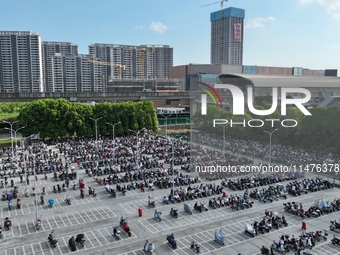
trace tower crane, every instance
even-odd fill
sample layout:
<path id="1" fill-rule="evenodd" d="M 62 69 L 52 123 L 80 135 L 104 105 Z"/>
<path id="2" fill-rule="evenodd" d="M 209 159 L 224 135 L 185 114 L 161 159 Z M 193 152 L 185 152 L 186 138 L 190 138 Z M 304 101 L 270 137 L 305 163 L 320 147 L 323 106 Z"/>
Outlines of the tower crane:
<path id="1" fill-rule="evenodd" d="M 117 67 L 117 73 L 119 78 L 121 78 L 120 71 L 121 73 L 121 69 L 126 70 L 126 66 L 124 65 L 122 65 L 110 62 L 105 62 L 94 60 L 89 59 L 88 62 L 90 62 L 101 65 L 113 66 Z"/>
<path id="2" fill-rule="evenodd" d="M 142 77 L 144 80 L 145 76 L 145 54 L 146 52 L 150 52 L 152 53 L 154 52 L 154 48 L 152 48 L 154 47 L 150 48 L 144 47 L 146 48 L 142 48 L 141 53 L 141 61 Z"/>
<path id="3" fill-rule="evenodd" d="M 140 47 L 128 49 L 123 49 L 123 51 L 132 51 L 141 52 L 141 76 L 143 80 L 145 77 L 145 53 L 148 52 L 153 53 L 155 49 L 154 47 L 148 47 L 145 45 L 143 45 Z"/>
<path id="4" fill-rule="evenodd" d="M 223 61 L 223 46 L 222 48 L 223 40 L 223 31 L 224 31 L 223 27 L 223 23 L 222 19 L 223 15 L 223 8 L 224 2 L 228 2 L 228 0 L 221 0 L 221 1 L 208 4 L 201 6 L 204 7 L 212 5 L 219 3 L 220 3 L 220 37 L 219 52 L 220 50 L 219 57 L 219 64 L 221 65 Z"/>

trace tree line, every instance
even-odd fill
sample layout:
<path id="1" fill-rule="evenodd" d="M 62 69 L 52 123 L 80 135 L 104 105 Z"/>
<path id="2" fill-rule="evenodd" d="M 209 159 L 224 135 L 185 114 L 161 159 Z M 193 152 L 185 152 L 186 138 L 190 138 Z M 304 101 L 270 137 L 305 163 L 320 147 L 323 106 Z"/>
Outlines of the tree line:
<path id="1" fill-rule="evenodd" d="M 126 102 L 113 104 L 108 102 L 92 105 L 75 102 L 70 102 L 64 99 L 44 99 L 31 102 L 21 109 L 17 118 L 20 121 L 14 125 L 18 127 L 26 126 L 20 131 L 23 136 L 27 136 L 40 133 L 40 138 L 45 139 L 54 139 L 77 136 L 78 137 L 93 137 L 96 133 L 95 125 L 96 123 L 93 119 L 97 119 L 97 127 L 98 135 L 112 135 L 112 126 L 105 123 L 109 123 L 113 124 L 121 122 L 115 126 L 115 135 L 120 135 L 130 133 L 129 129 L 137 131 L 143 128 L 154 131 L 158 129 L 158 123 L 155 110 L 151 101 L 131 102 Z"/>

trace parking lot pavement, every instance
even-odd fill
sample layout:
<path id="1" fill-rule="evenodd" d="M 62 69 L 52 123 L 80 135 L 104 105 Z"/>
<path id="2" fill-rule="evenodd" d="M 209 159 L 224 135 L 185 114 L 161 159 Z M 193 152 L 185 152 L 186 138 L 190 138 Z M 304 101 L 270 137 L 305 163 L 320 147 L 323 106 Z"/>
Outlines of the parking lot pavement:
<path id="1" fill-rule="evenodd" d="M 76 169 L 79 178 L 84 179 L 86 186 L 86 195 L 84 200 L 79 197 L 79 189 L 73 190 L 68 188 L 67 192 L 53 193 L 53 185 L 62 184 L 62 181 L 54 181 L 52 173 L 46 181 L 42 175 L 38 175 L 37 188 L 39 197 L 42 186 L 46 188 L 45 205 L 38 205 L 39 215 L 42 215 L 42 228 L 38 231 L 34 230 L 35 217 L 34 196 L 23 197 L 24 185 L 16 179 L 16 183 L 22 196 L 22 204 L 21 209 L 8 210 L 6 201 L 0 201 L 0 217 L 10 216 L 14 224 L 10 231 L 4 231 L 3 241 L 0 242 L 0 254 L 9 255 L 37 254 L 46 255 L 71 254 L 68 244 L 69 237 L 83 232 L 86 240 L 84 249 L 79 247 L 75 254 L 136 255 L 147 254 L 142 248 L 146 239 L 155 242 L 155 254 L 195 254 L 189 247 L 193 239 L 200 245 L 202 254 L 226 254 L 235 255 L 239 252 L 243 255 L 256 255 L 262 245 L 270 245 L 272 241 L 284 233 L 293 234 L 301 233 L 301 218 L 290 216 L 284 212 L 282 203 L 288 201 L 301 202 L 306 208 L 313 204 L 316 199 L 333 200 L 339 193 L 339 189 L 334 189 L 293 197 L 289 195 L 287 200 L 281 200 L 266 204 L 255 201 L 252 208 L 233 212 L 229 207 L 219 208 L 214 210 L 210 208 L 208 212 L 199 213 L 194 210 L 191 216 L 183 210 L 183 203 L 165 205 L 162 201 L 162 196 L 170 194 L 170 189 L 150 191 L 146 189 L 144 193 L 139 190 L 128 190 L 125 197 L 119 192 L 116 198 L 110 198 L 104 187 L 97 184 L 92 177 L 87 176 L 84 169 Z M 263 217 L 265 209 L 285 215 L 290 226 L 251 238 L 244 234 L 245 223 L 250 223 Z M 340 217 L 338 212 L 316 218 L 305 219 L 308 230 L 328 229 L 329 221 Z M 132 230 L 132 236 L 128 237 L 125 232 L 121 229 L 122 240 L 115 240 L 112 235 L 113 231 L 112 227 L 119 225 L 120 216 L 129 217 L 129 224 Z M 318 243 L 313 250 L 315 254 L 327 255 L 335 253 L 337 247 L 327 242 Z M 226 236 L 226 245 L 222 247 L 213 241 L 215 230 L 221 228 Z M 166 243 L 166 235 L 173 233 L 179 245 L 177 250 L 172 250 Z M 52 248 L 47 241 L 47 236 L 54 229 L 58 244 L 57 248 Z M 163 215 L 161 223 L 152 218 L 155 209 L 162 211 Z M 155 198 L 156 208 L 147 208 L 147 199 L 149 195 Z M 179 216 L 177 220 L 169 215 L 171 207 L 177 207 Z M 97 197 L 89 197 L 87 190 L 88 185 L 97 190 Z M 72 205 L 66 205 L 64 198 L 69 193 L 72 198 Z M 55 203 L 53 208 L 49 208 L 47 204 L 48 198 L 53 198 Z M 228 195 L 244 193 L 242 191 L 233 191 L 225 189 Z M 143 209 L 143 217 L 138 217 L 137 208 Z M 207 202 L 211 197 L 196 199 Z M 31 192 L 33 183 L 32 179 L 28 187 Z M 221 184 L 219 180 L 207 183 Z M 196 200 L 186 202 L 193 206 Z M 13 207 L 17 206 L 13 202 Z"/>
<path id="2" fill-rule="evenodd" d="M 30 214 L 35 212 L 35 202 L 23 203 L 21 205 L 20 209 L 18 209 L 15 202 L 13 202 L 13 208 L 11 211 L 7 208 L 0 208 L 0 214 L 2 218 L 10 216 L 21 216 L 25 214 Z M 77 197 L 72 197 L 71 204 L 71 205 L 66 204 L 66 203 L 63 198 L 57 198 L 52 200 L 54 200 L 53 209 L 60 208 L 66 208 L 79 205 L 89 204 L 93 202 L 96 202 L 101 201 L 99 197 L 92 197 L 88 196 L 82 199 L 82 198 L 75 196 Z M 44 213 L 44 214 L 48 214 L 48 212 L 44 212 L 52 209 L 49 205 L 48 200 L 48 196 L 43 206 L 40 201 L 39 199 L 38 204 L 38 211 Z M 50 198 L 52 198 L 52 195 L 50 195 Z M 66 193 L 63 194 L 66 195 Z"/>
<path id="3" fill-rule="evenodd" d="M 121 240 L 117 240 L 113 235 L 112 227 L 111 227 L 96 228 L 98 229 L 83 232 L 85 237 L 85 247 L 78 246 L 79 251 L 84 254 L 96 254 L 96 248 L 103 246 L 108 245 L 108 244 L 113 247 L 121 245 L 126 245 L 137 237 L 133 232 L 131 237 L 128 237 L 124 232 L 124 230 L 119 227 L 122 233 L 121 236 Z M 56 230 L 55 233 L 58 244 L 56 248 L 51 248 L 50 244 L 47 241 L 47 235 L 45 240 L 41 241 L 32 243 L 29 245 L 18 245 L 14 248 L 8 249 L 5 250 L 5 255 L 15 255 L 46 254 L 52 254 L 56 255 L 63 254 L 67 254 L 72 252 L 68 244 L 69 239 L 73 236 L 77 236 L 78 232 L 70 233 L 67 235 L 62 236 L 58 235 L 59 230 Z"/>
<path id="4" fill-rule="evenodd" d="M 106 207 L 99 208 L 95 208 L 86 210 L 78 211 L 74 211 L 69 213 L 43 218 L 41 227 L 42 231 L 49 231 L 59 229 L 59 228 L 74 227 L 81 224 L 86 224 L 100 220 L 111 219 L 117 216 L 110 208 Z M 11 231 L 7 231 L 5 237 L 3 238 L 22 237 L 20 236 L 28 235 L 39 232 L 35 227 L 35 220 L 30 221 L 21 223 L 13 225 Z"/>

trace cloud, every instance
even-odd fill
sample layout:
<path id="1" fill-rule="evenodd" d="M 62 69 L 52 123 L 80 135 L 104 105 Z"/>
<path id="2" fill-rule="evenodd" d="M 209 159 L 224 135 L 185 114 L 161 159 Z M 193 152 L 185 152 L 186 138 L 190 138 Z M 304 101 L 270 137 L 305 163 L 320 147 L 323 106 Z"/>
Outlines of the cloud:
<path id="1" fill-rule="evenodd" d="M 136 25 L 134 28 L 137 30 L 141 30 L 145 28 L 145 26 L 143 25 Z"/>
<path id="2" fill-rule="evenodd" d="M 269 16 L 270 17 L 263 18 L 257 17 L 249 21 L 248 22 L 245 26 L 245 28 L 257 28 L 261 29 L 265 27 L 265 23 L 272 21 L 275 21 L 276 19 L 275 17 Z"/>
<path id="3" fill-rule="evenodd" d="M 331 15 L 334 19 L 340 19 L 340 0 L 298 0 L 299 3 L 303 5 L 311 3 L 317 3 L 325 8 Z"/>
<path id="4" fill-rule="evenodd" d="M 152 21 L 150 27 L 150 28 L 153 32 L 160 33 L 164 33 L 168 28 L 169 27 L 165 25 L 160 22 L 161 21 L 156 22 Z"/>

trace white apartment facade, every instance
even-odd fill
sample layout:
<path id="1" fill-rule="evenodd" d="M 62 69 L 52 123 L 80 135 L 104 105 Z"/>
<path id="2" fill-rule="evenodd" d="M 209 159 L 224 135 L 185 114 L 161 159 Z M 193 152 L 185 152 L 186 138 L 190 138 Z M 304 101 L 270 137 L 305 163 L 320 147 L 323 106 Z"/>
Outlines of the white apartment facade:
<path id="1" fill-rule="evenodd" d="M 38 33 L 25 31 L 0 31 L 0 88 L 1 92 L 43 92 L 43 77 L 41 47 L 41 39 Z"/>

